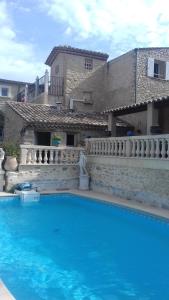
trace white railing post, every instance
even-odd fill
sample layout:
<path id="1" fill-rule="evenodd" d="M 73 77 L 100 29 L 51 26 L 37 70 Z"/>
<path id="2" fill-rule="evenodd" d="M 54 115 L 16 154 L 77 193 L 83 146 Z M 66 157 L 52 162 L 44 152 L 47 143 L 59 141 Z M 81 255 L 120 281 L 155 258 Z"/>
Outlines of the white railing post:
<path id="1" fill-rule="evenodd" d="M 28 148 L 27 150 L 26 145 L 20 145 L 20 164 L 25 165 L 27 164 L 27 158 Z"/>
<path id="2" fill-rule="evenodd" d="M 126 157 L 130 157 L 131 155 L 131 140 L 127 139 L 126 142 L 126 144 L 125 153 L 124 153 Z"/>
<path id="3" fill-rule="evenodd" d="M 35 83 L 35 96 L 36 98 L 39 94 L 39 78 L 37 75 Z"/>

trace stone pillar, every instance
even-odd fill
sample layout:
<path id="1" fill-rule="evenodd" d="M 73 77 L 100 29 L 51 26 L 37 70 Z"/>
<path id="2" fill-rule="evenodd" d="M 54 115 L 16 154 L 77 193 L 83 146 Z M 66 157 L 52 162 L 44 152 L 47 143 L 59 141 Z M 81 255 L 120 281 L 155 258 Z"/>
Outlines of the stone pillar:
<path id="1" fill-rule="evenodd" d="M 158 109 L 154 108 L 154 104 L 152 103 L 148 103 L 147 106 L 147 135 L 151 135 L 151 127 L 153 126 L 157 126 L 159 125 L 158 120 Z"/>
<path id="2" fill-rule="evenodd" d="M 114 116 L 113 112 L 109 112 L 108 117 L 108 131 L 111 132 L 111 136 L 114 136 L 115 138 L 116 134 L 116 118 Z"/>
<path id="3" fill-rule="evenodd" d="M 27 102 L 28 100 L 28 84 L 26 84 L 25 87 L 25 93 L 24 102 Z"/>
<path id="4" fill-rule="evenodd" d="M 48 104 L 48 96 L 49 82 L 49 74 L 48 70 L 45 71 L 44 84 L 44 104 Z"/>
<path id="5" fill-rule="evenodd" d="M 2 161 L 3 163 L 5 153 L 1 147 L 0 150 L 0 192 L 4 191 L 3 190 L 4 184 L 5 184 L 4 179 L 5 173 L 2 169 Z"/>
<path id="6" fill-rule="evenodd" d="M 39 78 L 37 75 L 35 83 L 35 98 L 38 96 L 39 92 Z"/>
<path id="7" fill-rule="evenodd" d="M 0 170 L 0 192 L 2 192 L 5 185 L 5 172 L 2 170 Z"/>

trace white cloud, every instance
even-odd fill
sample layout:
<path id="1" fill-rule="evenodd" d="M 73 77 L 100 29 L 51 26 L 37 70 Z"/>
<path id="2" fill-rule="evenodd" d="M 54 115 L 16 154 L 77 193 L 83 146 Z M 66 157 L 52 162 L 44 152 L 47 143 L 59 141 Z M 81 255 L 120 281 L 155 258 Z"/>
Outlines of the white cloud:
<path id="1" fill-rule="evenodd" d="M 98 0 L 72 0 L 74 1 L 66 0 L 40 0 L 39 2 L 44 11 L 57 22 L 63 22 L 69 28 L 68 32 L 73 34 L 71 36 L 77 35 L 79 39 L 95 38 L 104 40 L 105 39 L 109 41 L 112 45 L 112 49 L 121 46 L 121 48 L 128 48 L 146 46 L 167 46 L 169 43 L 169 13 L 168 15 L 169 8 L 169 4 L 168 0 Z"/>
<path id="2" fill-rule="evenodd" d="M 44 68 L 41 62 L 37 62 L 35 56 L 35 52 L 33 44 L 25 42 L 21 42 L 17 40 L 17 36 L 15 32 L 13 23 L 8 13 L 8 7 L 6 1 L 0 1 L 0 78 L 4 78 L 16 80 L 26 81 L 30 80 L 31 81 L 35 79 L 37 75 L 41 75 L 44 70 Z"/>

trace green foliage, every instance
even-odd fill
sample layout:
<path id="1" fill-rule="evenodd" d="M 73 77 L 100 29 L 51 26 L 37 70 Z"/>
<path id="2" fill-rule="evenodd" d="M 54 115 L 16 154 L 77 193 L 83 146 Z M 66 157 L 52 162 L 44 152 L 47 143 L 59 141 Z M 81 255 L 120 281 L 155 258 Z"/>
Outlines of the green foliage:
<path id="1" fill-rule="evenodd" d="M 5 152 L 5 156 L 12 156 L 18 158 L 19 158 L 20 153 L 20 149 L 18 145 L 13 143 L 4 143 L 3 142 L 2 147 Z"/>

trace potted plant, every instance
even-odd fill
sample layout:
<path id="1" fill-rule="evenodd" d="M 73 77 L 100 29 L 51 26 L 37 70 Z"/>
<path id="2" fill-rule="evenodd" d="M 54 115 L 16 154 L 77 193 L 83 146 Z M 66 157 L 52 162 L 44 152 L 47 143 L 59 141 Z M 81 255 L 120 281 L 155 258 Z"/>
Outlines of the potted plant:
<path id="1" fill-rule="evenodd" d="M 16 171 L 18 166 L 18 163 L 17 159 L 19 159 L 19 146 L 17 144 L 11 143 L 6 143 L 4 144 L 3 145 L 3 149 L 5 152 L 5 160 L 4 169 L 7 171 Z"/>
<path id="2" fill-rule="evenodd" d="M 61 142 L 61 137 L 57 135 L 53 135 L 52 138 L 52 145 L 54 146 L 58 146 Z"/>

